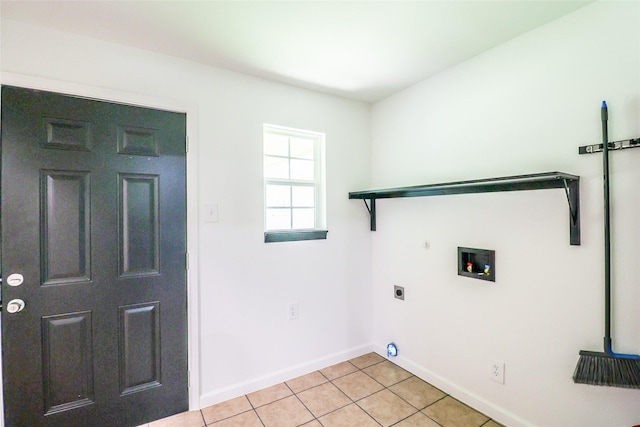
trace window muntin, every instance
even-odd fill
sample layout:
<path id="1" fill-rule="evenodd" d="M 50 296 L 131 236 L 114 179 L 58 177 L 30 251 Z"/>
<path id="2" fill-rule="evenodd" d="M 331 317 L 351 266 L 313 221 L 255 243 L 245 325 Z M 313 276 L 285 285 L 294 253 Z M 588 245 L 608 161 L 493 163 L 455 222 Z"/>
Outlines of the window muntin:
<path id="1" fill-rule="evenodd" d="M 324 134 L 269 125 L 264 125 L 263 147 L 264 151 L 264 215 L 266 232 L 280 232 L 320 230 L 324 227 L 324 173 L 323 164 Z M 297 236 L 296 240 L 304 240 Z"/>

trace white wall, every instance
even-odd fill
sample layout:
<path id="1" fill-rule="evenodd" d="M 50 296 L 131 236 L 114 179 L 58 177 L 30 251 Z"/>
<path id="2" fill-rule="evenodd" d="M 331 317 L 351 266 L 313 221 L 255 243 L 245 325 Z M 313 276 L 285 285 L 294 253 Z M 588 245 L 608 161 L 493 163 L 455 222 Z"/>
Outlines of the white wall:
<path id="1" fill-rule="evenodd" d="M 2 24 L 1 68 L 5 76 L 47 87 L 49 79 L 97 88 L 118 98 L 167 100 L 168 104 L 187 105 L 190 130 L 189 171 L 198 171 L 189 181 L 190 230 L 198 229 L 195 261 L 191 252 L 190 287 L 199 297 L 195 329 L 199 337 L 199 354 L 191 356 L 200 361 L 196 405 L 206 406 L 340 361 L 371 350 L 371 238 L 364 206 L 347 198 L 349 190 L 370 186 L 370 106 L 265 81 L 169 57 L 3 19 Z M 265 123 L 326 132 L 328 240 L 263 244 L 262 127 Z M 205 223 L 196 215 L 208 204 L 219 205 L 219 223 Z M 287 303 L 299 302 L 300 319 L 287 321 Z"/>
<path id="2" fill-rule="evenodd" d="M 569 246 L 568 204 L 563 190 L 553 190 L 388 200 L 377 202 L 378 226 L 373 238 L 374 342 L 379 350 L 393 340 L 399 346 L 399 363 L 511 427 L 628 426 L 640 423 L 640 391 L 573 384 L 571 378 L 581 349 L 603 351 L 603 215 L 601 155 L 578 156 L 578 146 L 600 142 L 600 103 L 605 98 L 609 105 L 610 140 L 640 137 L 640 2 L 599 2 L 584 8 L 414 86 L 373 106 L 372 118 L 372 179 L 375 187 L 380 188 L 542 172 L 556 170 L 581 175 L 582 246 Z M 618 352 L 640 353 L 640 271 L 637 267 L 640 237 L 640 149 L 611 152 L 614 315 L 614 346 Z M 496 250 L 496 283 L 456 276 L 456 259 L 458 245 Z M 488 379 L 489 361 L 493 359 L 506 362 L 506 383 L 502 385 Z M 405 302 L 392 298 L 393 284 L 406 286 Z"/>

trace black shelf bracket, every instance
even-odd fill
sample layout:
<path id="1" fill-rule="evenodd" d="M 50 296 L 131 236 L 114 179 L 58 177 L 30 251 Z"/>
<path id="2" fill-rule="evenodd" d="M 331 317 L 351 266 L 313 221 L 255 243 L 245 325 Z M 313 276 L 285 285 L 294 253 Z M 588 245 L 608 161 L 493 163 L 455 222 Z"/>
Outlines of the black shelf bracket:
<path id="1" fill-rule="evenodd" d="M 376 206 L 375 202 L 376 200 L 375 198 L 371 198 L 370 200 L 369 198 L 369 204 L 367 203 L 367 199 L 363 199 L 363 200 L 368 211 L 370 215 L 370 230 L 372 231 L 376 231 Z"/>
<path id="2" fill-rule="evenodd" d="M 454 182 L 374 190 L 357 191 L 349 193 L 349 199 L 363 199 L 370 216 L 370 231 L 376 231 L 376 210 L 375 203 L 377 199 L 390 198 L 419 197 L 446 195 L 480 193 L 530 190 L 559 188 L 565 190 L 569 207 L 570 233 L 570 245 L 580 245 L 579 176 L 569 174 L 561 172 L 542 173 Z"/>
<path id="3" fill-rule="evenodd" d="M 578 180 L 571 180 L 563 179 L 564 186 L 570 212 L 570 245 L 580 245 L 580 217 L 579 194 L 579 177 Z"/>

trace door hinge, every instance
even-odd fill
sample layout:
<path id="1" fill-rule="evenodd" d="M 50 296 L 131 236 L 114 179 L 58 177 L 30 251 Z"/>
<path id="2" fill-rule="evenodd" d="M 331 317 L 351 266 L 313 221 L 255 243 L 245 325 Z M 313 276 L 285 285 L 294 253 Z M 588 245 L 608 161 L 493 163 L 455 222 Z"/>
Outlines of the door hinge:
<path id="1" fill-rule="evenodd" d="M 189 270 L 189 254 L 187 251 L 185 254 L 185 266 L 186 270 Z"/>
<path id="2" fill-rule="evenodd" d="M 190 370 L 187 371 L 188 376 L 188 380 L 187 383 L 188 381 L 187 387 L 190 388 L 191 388 L 191 384 L 190 380 L 191 378 L 191 374 Z"/>
<path id="3" fill-rule="evenodd" d="M 186 136 L 185 137 L 185 152 L 188 153 L 189 151 L 189 139 L 188 135 Z"/>

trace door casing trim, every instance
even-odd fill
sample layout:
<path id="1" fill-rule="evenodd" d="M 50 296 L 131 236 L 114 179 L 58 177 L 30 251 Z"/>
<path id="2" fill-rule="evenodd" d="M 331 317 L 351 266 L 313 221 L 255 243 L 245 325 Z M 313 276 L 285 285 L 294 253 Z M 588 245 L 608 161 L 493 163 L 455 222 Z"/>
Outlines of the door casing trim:
<path id="1" fill-rule="evenodd" d="M 189 384 L 189 410 L 200 410 L 200 377 L 199 338 L 200 332 L 198 266 L 199 255 L 198 246 L 199 225 L 198 220 L 198 125 L 199 117 L 197 104 L 186 101 L 158 97 L 118 90 L 9 72 L 0 72 L 0 85 L 8 85 L 31 89 L 49 91 L 67 95 L 84 97 L 112 102 L 183 113 L 187 116 L 188 151 L 186 155 L 187 171 L 187 249 L 188 253 L 187 282 L 188 354 Z M 4 409 L 0 399 L 0 427 L 4 427 Z M 0 369 L 0 382 L 3 376 Z"/>

